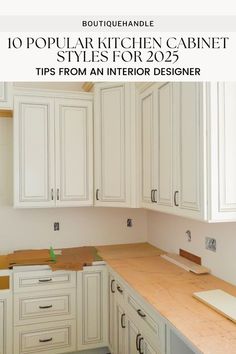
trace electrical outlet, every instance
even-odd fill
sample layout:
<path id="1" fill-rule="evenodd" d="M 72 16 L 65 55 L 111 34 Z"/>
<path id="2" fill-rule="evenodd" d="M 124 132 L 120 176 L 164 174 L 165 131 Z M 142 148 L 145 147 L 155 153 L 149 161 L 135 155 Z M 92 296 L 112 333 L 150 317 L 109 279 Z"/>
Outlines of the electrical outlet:
<path id="1" fill-rule="evenodd" d="M 208 237 L 206 237 L 205 240 L 205 247 L 206 249 L 211 251 L 216 252 L 216 239 Z"/>
<path id="2" fill-rule="evenodd" d="M 127 227 L 132 227 L 133 225 L 133 220 L 131 219 L 127 219 Z"/>
<path id="3" fill-rule="evenodd" d="M 59 231 L 59 222 L 54 222 L 54 231 Z"/>

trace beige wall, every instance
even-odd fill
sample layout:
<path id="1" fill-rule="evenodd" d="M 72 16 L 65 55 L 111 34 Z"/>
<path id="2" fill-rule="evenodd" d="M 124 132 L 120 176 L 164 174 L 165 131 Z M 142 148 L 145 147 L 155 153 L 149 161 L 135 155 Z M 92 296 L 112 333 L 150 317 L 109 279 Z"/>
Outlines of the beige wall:
<path id="1" fill-rule="evenodd" d="M 162 213 L 149 211 L 147 216 L 148 234 L 148 241 L 152 244 L 160 247 L 169 252 L 178 252 L 180 247 L 202 257 L 202 263 L 211 269 L 213 274 L 236 285 L 236 223 L 223 223 L 209 224 L 188 219 L 169 215 Z M 205 249 L 205 238 L 206 236 L 215 238 L 217 243 L 217 249 L 216 253 L 209 251 Z M 186 230 L 191 230 L 192 236 L 192 241 L 188 242 L 185 233 Z"/>
<path id="2" fill-rule="evenodd" d="M 20 209 L 13 209 L 12 202 L 12 178 L 13 174 L 12 167 L 12 148 L 13 144 L 12 137 L 12 120 L 4 118 L 0 120 L 0 254 L 14 249 L 37 248 L 48 247 L 52 245 L 55 247 L 68 247 L 72 246 L 120 243 L 127 243 L 145 241 L 147 236 L 146 219 L 146 212 L 142 210 L 131 209 L 107 208 L 67 208 L 33 209 L 24 210 Z M 53 232 L 53 221 L 60 221 L 60 232 Z M 126 223 L 127 218 L 132 218 L 135 225 L 131 228 L 127 228 Z"/>

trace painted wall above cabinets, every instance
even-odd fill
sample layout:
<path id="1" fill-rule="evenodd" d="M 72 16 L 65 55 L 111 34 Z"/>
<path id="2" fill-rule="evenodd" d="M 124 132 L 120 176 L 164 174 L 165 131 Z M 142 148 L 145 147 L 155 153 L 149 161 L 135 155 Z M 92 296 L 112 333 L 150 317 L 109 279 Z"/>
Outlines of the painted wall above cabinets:
<path id="1" fill-rule="evenodd" d="M 236 83 L 159 83 L 139 85 L 118 82 L 114 83 L 96 83 L 94 94 L 30 90 L 26 91 L 18 89 L 14 91 L 14 149 L 15 207 L 34 207 L 77 206 L 88 205 L 118 207 L 141 207 L 205 221 L 236 221 L 236 165 L 234 159 L 236 153 L 235 124 L 236 104 Z"/>

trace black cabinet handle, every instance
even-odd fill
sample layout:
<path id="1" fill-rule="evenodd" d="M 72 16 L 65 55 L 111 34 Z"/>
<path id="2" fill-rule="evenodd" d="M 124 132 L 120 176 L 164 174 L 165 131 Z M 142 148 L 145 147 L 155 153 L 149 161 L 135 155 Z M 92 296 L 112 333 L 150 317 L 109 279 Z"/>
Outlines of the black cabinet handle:
<path id="1" fill-rule="evenodd" d="M 117 289 L 122 295 L 123 291 L 120 286 L 117 286 Z"/>
<path id="2" fill-rule="evenodd" d="M 142 342 L 144 339 L 145 338 L 141 337 L 140 336 L 138 345 L 139 349 L 139 352 L 140 354 L 144 354 L 144 352 L 142 352 L 141 347 L 142 346 Z"/>
<path id="3" fill-rule="evenodd" d="M 47 282 L 51 282 L 52 280 L 52 278 L 49 278 L 45 279 L 39 279 L 38 282 L 42 283 Z"/>
<path id="4" fill-rule="evenodd" d="M 122 328 L 126 328 L 125 324 L 124 323 L 125 314 L 124 312 L 121 316 L 121 326 Z"/>
<path id="5" fill-rule="evenodd" d="M 39 309 L 48 309 L 53 307 L 53 305 L 49 305 L 45 306 L 39 306 Z"/>
<path id="6" fill-rule="evenodd" d="M 96 189 L 96 200 L 99 200 L 99 189 Z"/>
<path id="7" fill-rule="evenodd" d="M 139 353 L 140 348 L 139 347 L 139 337 L 141 337 L 141 336 L 140 332 L 138 335 L 137 333 L 136 340 L 136 349 Z"/>
<path id="8" fill-rule="evenodd" d="M 157 191 L 157 189 L 154 189 L 153 192 L 153 202 L 156 203 L 157 203 L 156 195 Z"/>
<path id="9" fill-rule="evenodd" d="M 140 317 L 145 318 L 146 316 L 145 312 L 144 314 L 143 311 L 140 309 L 138 309 L 137 312 Z"/>
<path id="10" fill-rule="evenodd" d="M 115 281 L 116 280 L 112 279 L 110 285 L 110 287 L 111 293 L 115 293 L 115 290 L 113 289 L 113 285 Z"/>
<path id="11" fill-rule="evenodd" d="M 54 200 L 54 191 L 52 187 L 51 190 L 51 200 Z"/>
<path id="12" fill-rule="evenodd" d="M 59 188 L 57 188 L 57 199 L 59 202 Z"/>
<path id="13" fill-rule="evenodd" d="M 179 205 L 177 202 L 177 195 L 179 192 L 180 191 L 175 191 L 174 194 L 174 205 L 178 207 Z"/>
<path id="14" fill-rule="evenodd" d="M 151 193 L 151 202 L 153 202 L 153 192 L 154 190 L 152 188 Z"/>
<path id="15" fill-rule="evenodd" d="M 52 338 L 44 339 L 39 339 L 39 342 L 42 343 L 53 341 L 51 340 L 54 338 L 50 337 Z"/>

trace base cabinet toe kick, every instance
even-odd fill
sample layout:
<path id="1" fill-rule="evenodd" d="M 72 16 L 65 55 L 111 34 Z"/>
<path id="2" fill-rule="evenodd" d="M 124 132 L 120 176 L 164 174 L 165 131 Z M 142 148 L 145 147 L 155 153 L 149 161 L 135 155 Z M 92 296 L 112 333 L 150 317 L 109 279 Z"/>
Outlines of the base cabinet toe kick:
<path id="1" fill-rule="evenodd" d="M 13 271 L 10 278 L 10 289 L 0 291 L 0 354 L 31 354 L 35 353 L 60 354 L 92 350 L 99 348 L 108 347 L 111 354 L 197 354 L 201 353 L 149 304 L 136 292 L 112 269 L 108 265 L 85 266 L 82 271 L 53 271 L 49 269 L 37 270 L 27 270 Z"/>

